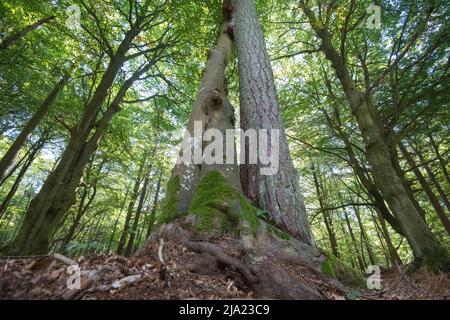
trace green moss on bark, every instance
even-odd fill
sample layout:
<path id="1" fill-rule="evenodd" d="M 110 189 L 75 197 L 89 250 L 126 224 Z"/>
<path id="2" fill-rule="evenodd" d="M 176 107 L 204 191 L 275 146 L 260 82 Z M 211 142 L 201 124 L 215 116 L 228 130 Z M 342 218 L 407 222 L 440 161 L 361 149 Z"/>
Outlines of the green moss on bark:
<path id="1" fill-rule="evenodd" d="M 180 184 L 180 176 L 174 176 L 170 178 L 167 187 L 166 197 L 163 204 L 161 213 L 158 219 L 158 224 L 167 223 L 171 221 L 177 217 L 178 213 L 178 205 L 177 194 L 181 187 Z"/>
<path id="2" fill-rule="evenodd" d="M 329 277 L 337 279 L 343 283 L 349 286 L 354 287 L 365 287 L 365 281 L 360 271 L 353 268 L 347 264 L 343 261 L 331 254 L 322 251 L 326 258 L 321 265 L 323 273 Z"/>
<path id="3" fill-rule="evenodd" d="M 285 240 L 290 240 L 291 238 L 291 236 L 287 233 L 281 230 L 274 226 L 273 225 L 267 224 L 267 231 L 273 234 L 279 238 Z"/>
<path id="4" fill-rule="evenodd" d="M 198 230 L 206 232 L 210 231 L 217 230 L 223 233 L 232 233 L 241 231 L 238 229 L 243 219 L 247 222 L 254 234 L 260 224 L 256 215 L 256 208 L 250 205 L 246 198 L 226 182 L 222 174 L 217 171 L 211 171 L 204 176 L 200 181 L 195 192 L 189 213 L 198 215 L 200 219 Z"/>

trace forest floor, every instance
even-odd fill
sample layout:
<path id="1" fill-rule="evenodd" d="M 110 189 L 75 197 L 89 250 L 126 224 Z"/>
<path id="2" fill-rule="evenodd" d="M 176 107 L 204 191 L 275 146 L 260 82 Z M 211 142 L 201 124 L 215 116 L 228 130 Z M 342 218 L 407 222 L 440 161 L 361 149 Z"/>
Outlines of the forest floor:
<path id="1" fill-rule="evenodd" d="M 168 242 L 163 245 L 157 243 L 149 244 L 140 253 L 129 259 L 116 255 L 93 255 L 81 257 L 77 261 L 81 275 L 80 289 L 68 289 L 68 279 L 75 279 L 68 272 L 68 264 L 70 260 L 60 256 L 54 256 L 16 259 L 0 259 L 0 299 L 160 299 L 252 299 L 253 295 L 230 270 L 218 273 L 204 274 L 193 272 L 194 254 L 179 244 Z M 450 299 L 450 281 L 447 275 L 439 274 L 421 273 L 412 275 L 408 274 L 406 265 L 382 273 L 382 290 L 378 291 L 344 288 L 336 282 L 295 266 L 292 271 L 297 277 L 309 284 L 314 283 L 321 293 L 329 299 L 341 300 L 348 299 L 379 300 L 416 299 Z"/>

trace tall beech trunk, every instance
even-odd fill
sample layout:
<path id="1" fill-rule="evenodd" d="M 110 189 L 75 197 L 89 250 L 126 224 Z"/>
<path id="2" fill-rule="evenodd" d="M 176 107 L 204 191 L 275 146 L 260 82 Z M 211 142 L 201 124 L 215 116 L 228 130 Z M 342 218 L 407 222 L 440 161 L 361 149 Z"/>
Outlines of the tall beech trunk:
<path id="1" fill-rule="evenodd" d="M 269 130 L 267 134 L 272 142 L 274 138 L 270 129 L 279 130 L 279 170 L 273 175 L 262 175 L 260 171 L 261 164 L 250 165 L 246 158 L 246 164 L 241 166 L 241 180 L 244 193 L 250 201 L 258 207 L 267 211 L 275 225 L 295 237 L 313 245 L 314 239 L 309 224 L 302 194 L 301 196 L 297 172 L 292 161 L 281 115 L 270 61 L 265 41 L 255 8 L 252 0 L 233 0 L 233 6 L 234 34 L 238 53 L 240 89 L 240 110 L 241 128 L 245 130 L 252 129 L 256 130 L 263 129 Z M 245 140 L 246 157 L 248 158 L 249 146 Z"/>
<path id="2" fill-rule="evenodd" d="M 0 182 L 4 179 L 8 172 L 21 148 L 31 133 L 36 128 L 47 113 L 50 107 L 54 102 L 61 91 L 67 82 L 68 78 L 67 76 L 61 79 L 55 86 L 45 99 L 40 105 L 37 110 L 30 119 L 9 148 L 0 161 Z"/>
<path id="3" fill-rule="evenodd" d="M 372 177 L 368 174 L 366 169 L 361 165 L 355 153 L 349 136 L 342 128 L 344 127 L 341 118 L 338 104 L 337 103 L 338 99 L 335 95 L 331 83 L 325 73 L 325 83 L 330 97 L 333 102 L 332 106 L 333 108 L 334 122 L 325 110 L 324 114 L 329 126 L 335 133 L 338 138 L 344 143 L 348 158 L 349 163 L 360 182 L 367 192 L 369 196 L 384 218 L 398 234 L 405 236 L 396 216 L 392 215 L 385 202 L 379 189 L 373 181 Z"/>
<path id="4" fill-rule="evenodd" d="M 331 35 L 327 29 L 323 27 L 309 7 L 301 0 L 300 3 L 303 10 L 316 34 L 321 40 L 321 49 L 325 55 L 326 59 L 330 61 L 349 103 L 352 113 L 356 120 L 364 142 L 367 158 L 371 166 L 375 181 L 389 206 L 398 218 L 407 239 L 412 249 L 417 265 L 427 265 L 432 268 L 446 270 L 450 268 L 449 256 L 446 250 L 438 242 L 412 202 L 392 161 L 394 157 L 385 136 L 385 129 L 379 116 L 375 111 L 371 103 L 371 97 L 358 90 L 345 63 L 345 58 L 333 47 Z"/>
<path id="5" fill-rule="evenodd" d="M 216 129 L 220 131 L 225 139 L 227 129 L 235 129 L 235 122 L 234 109 L 227 98 L 228 92 L 225 75 L 225 72 L 229 62 L 233 43 L 229 33 L 230 17 L 227 13 L 230 7 L 230 2 L 225 0 L 223 6 L 223 20 L 220 35 L 217 41 L 216 47 L 210 50 L 208 59 L 194 105 L 190 117 L 185 137 L 184 147 L 189 148 L 194 145 L 198 146 L 198 142 L 187 141 L 186 137 L 190 136 L 192 137 L 196 136 L 201 139 L 194 131 L 195 127 L 195 122 L 201 123 L 201 129 L 203 132 L 209 129 Z M 181 150 L 179 159 L 172 172 L 172 179 L 179 177 L 180 188 L 176 195 L 177 210 L 184 213 L 189 210 L 195 190 L 201 177 L 211 171 L 215 170 L 221 173 L 225 178 L 227 183 L 239 191 L 241 190 L 238 167 L 236 164 L 236 155 L 233 164 L 207 164 L 203 163 L 194 165 L 196 156 L 194 151 L 189 159 L 185 156 L 185 161 L 181 162 L 183 149 Z M 202 141 L 201 146 L 197 150 L 203 152 L 208 144 Z"/>
<path id="6" fill-rule="evenodd" d="M 16 33 L 9 36 L 3 39 L 1 39 L 0 44 L 0 51 L 8 49 L 10 46 L 19 41 L 32 31 L 35 30 L 44 24 L 47 23 L 56 18 L 56 16 L 50 16 L 41 19 L 32 24 L 25 27 L 21 30 Z"/>
<path id="7" fill-rule="evenodd" d="M 89 196 L 90 190 L 87 186 L 83 187 L 77 210 L 77 213 L 73 222 L 71 225 L 60 246 L 60 250 L 64 252 L 66 248 L 70 241 L 74 238 L 75 232 L 78 227 L 81 220 L 89 208 L 95 198 L 97 191 L 97 187 L 98 177 L 100 174 L 103 167 L 106 162 L 106 158 L 103 159 L 98 168 L 96 177 L 94 181 L 90 182 L 90 177 L 92 173 L 95 157 L 92 157 L 89 163 L 86 174 L 86 181 L 92 184 L 92 192 Z"/>
<path id="8" fill-rule="evenodd" d="M 431 188 L 425 178 L 420 171 L 411 155 L 403 144 L 399 142 L 399 148 L 403 156 L 409 165 L 427 196 L 430 202 L 448 234 L 450 235 L 450 221 L 445 212 Z"/>

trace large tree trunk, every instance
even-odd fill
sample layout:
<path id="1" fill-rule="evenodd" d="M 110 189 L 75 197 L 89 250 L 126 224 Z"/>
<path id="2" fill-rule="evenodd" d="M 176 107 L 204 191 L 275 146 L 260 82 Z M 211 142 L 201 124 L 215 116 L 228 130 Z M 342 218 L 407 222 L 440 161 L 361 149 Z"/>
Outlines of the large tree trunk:
<path id="1" fill-rule="evenodd" d="M 85 108 L 82 118 L 72 132 L 70 140 L 56 168 L 47 178 L 39 193 L 31 203 L 19 233 L 8 247 L 8 251 L 12 254 L 43 254 L 48 252 L 49 240 L 55 229 L 60 223 L 69 209 L 75 202 L 76 198 L 75 191 L 78 186 L 86 166 L 90 158 L 95 152 L 101 139 L 104 135 L 110 122 L 115 114 L 120 110 L 120 106 L 129 88 L 151 67 L 150 63 L 141 69 L 126 80 L 103 115 L 100 120 L 96 121 L 104 101 L 122 65 L 126 60 L 125 53 L 132 40 L 138 32 L 129 32 L 117 50 L 102 78 L 92 98 Z"/>
<path id="2" fill-rule="evenodd" d="M 236 156 L 233 157 L 233 163 L 213 164 L 198 163 L 196 153 L 202 153 L 208 144 L 198 140 L 203 138 L 203 132 L 209 129 L 216 129 L 220 131 L 225 139 L 227 129 L 235 129 L 235 122 L 234 109 L 227 98 L 228 92 L 225 76 L 225 71 L 229 63 L 233 42 L 228 32 L 230 20 L 225 11 L 220 35 L 215 48 L 210 51 L 208 59 L 189 121 L 180 156 L 172 172 L 172 180 L 178 176 L 180 188 L 176 195 L 177 206 L 176 210 L 185 213 L 189 210 L 195 190 L 201 177 L 213 170 L 219 171 L 225 178 L 227 182 L 237 190 L 241 190 L 238 168 L 236 164 Z M 194 150 L 190 157 L 186 156 L 184 149 Z M 224 11 L 229 7 L 229 1 L 225 1 Z M 200 124 L 200 128 L 195 128 L 195 123 Z M 196 136 L 195 140 L 187 138 Z M 227 149 L 235 148 L 234 144 Z M 225 143 L 223 150 L 227 150 Z"/>
<path id="3" fill-rule="evenodd" d="M 34 23 L 23 28 L 23 29 L 16 33 L 9 36 L 4 39 L 1 39 L 0 44 L 0 51 L 3 50 L 7 49 L 16 42 L 20 40 L 25 37 L 28 33 L 38 28 L 42 25 L 49 22 L 57 17 L 55 16 L 50 16 L 41 19 Z"/>
<path id="4" fill-rule="evenodd" d="M 13 143 L 9 148 L 0 161 L 0 182 L 4 179 L 7 174 L 8 169 L 10 168 L 14 161 L 21 148 L 26 141 L 28 137 L 32 132 L 36 128 L 47 113 L 50 107 L 54 102 L 66 83 L 69 77 L 63 77 L 55 86 L 46 98 L 40 105 L 37 110 L 16 138 Z"/>
<path id="5" fill-rule="evenodd" d="M 330 61 L 334 69 L 349 103 L 352 113 L 356 120 L 364 142 L 368 160 L 371 166 L 375 181 L 379 187 L 386 201 L 399 220 L 414 254 L 417 264 L 426 264 L 433 268 L 439 268 L 445 270 L 450 268 L 449 263 L 448 253 L 438 242 L 415 207 L 403 185 L 393 162 L 394 157 L 386 140 L 384 127 L 379 117 L 374 110 L 368 97 L 357 89 L 343 58 L 333 46 L 330 33 L 321 26 L 311 9 L 301 0 L 302 7 L 318 37 L 322 40 L 321 49 L 324 53 L 326 58 Z"/>
<path id="6" fill-rule="evenodd" d="M 261 175 L 262 164 L 248 165 L 249 147 L 247 140 L 240 143 L 245 143 L 246 159 L 246 164 L 241 166 L 241 179 L 244 193 L 256 206 L 267 211 L 272 221 L 279 227 L 295 237 L 313 245 L 314 241 L 307 217 L 306 211 L 300 190 L 297 172 L 292 161 L 282 120 L 270 61 L 262 31 L 253 2 L 249 0 L 233 1 L 234 33 L 238 52 L 240 85 L 241 127 L 244 131 L 251 129 L 257 130 L 266 129 L 271 141 L 277 143 L 271 129 L 278 130 L 279 136 L 279 169 L 272 175 Z"/>

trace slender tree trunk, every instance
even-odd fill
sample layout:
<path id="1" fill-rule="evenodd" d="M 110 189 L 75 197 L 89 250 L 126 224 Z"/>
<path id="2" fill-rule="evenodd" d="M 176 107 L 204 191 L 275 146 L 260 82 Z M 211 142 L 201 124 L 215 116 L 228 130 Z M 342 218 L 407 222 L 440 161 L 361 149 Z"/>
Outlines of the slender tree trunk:
<path id="1" fill-rule="evenodd" d="M 355 254 L 357 258 L 359 266 L 361 271 L 365 272 L 366 268 L 365 262 L 363 258 L 360 253 L 360 251 L 358 247 L 357 241 L 355 236 L 347 213 L 345 209 L 344 210 L 344 215 L 347 226 L 355 251 Z"/>
<path id="2" fill-rule="evenodd" d="M 369 239 L 364 225 L 361 218 L 359 209 L 357 206 L 353 206 L 353 207 L 358 223 L 361 233 L 361 237 L 368 254 L 369 260 L 372 266 L 376 264 L 376 259 Z"/>
<path id="3" fill-rule="evenodd" d="M 18 32 L 9 36 L 4 39 L 3 38 L 0 42 L 0 51 L 8 49 L 11 45 L 25 37 L 28 33 L 34 30 L 35 30 L 44 24 L 47 23 L 56 18 L 56 16 L 50 16 L 41 19 L 36 22 L 32 24 L 27 26 Z"/>
<path id="4" fill-rule="evenodd" d="M 339 258 L 340 256 L 338 249 L 338 246 L 331 218 L 328 212 L 325 207 L 326 207 L 324 199 L 324 195 L 322 183 L 320 183 L 313 163 L 312 168 L 313 178 L 317 194 L 319 201 L 320 208 L 322 212 L 324 220 L 325 225 L 327 230 L 332 251 L 335 256 Z"/>
<path id="5" fill-rule="evenodd" d="M 128 187 L 122 204 L 120 208 L 121 208 L 119 213 L 115 221 L 112 234 L 111 235 L 108 245 L 107 250 L 108 254 L 111 250 L 112 244 L 116 233 L 117 231 L 117 227 L 121 217 L 126 205 L 128 199 L 129 193 L 129 189 Z"/>
<path id="6" fill-rule="evenodd" d="M 428 164 L 425 164 L 424 167 L 431 181 L 438 192 L 448 211 L 450 212 L 450 202 L 446 194 L 442 188 L 436 176 L 433 171 Z M 418 156 L 421 162 L 425 163 L 425 159 L 419 150 L 411 146 L 414 151 Z"/>
<path id="7" fill-rule="evenodd" d="M 411 155 L 409 153 L 405 146 L 401 143 L 399 143 L 399 148 L 403 156 L 408 163 L 410 167 L 413 171 L 423 189 L 430 201 L 435 211 L 442 223 L 446 231 L 450 236 L 450 221 L 446 215 L 444 210 L 439 202 L 425 178 L 420 171 Z"/>
<path id="8" fill-rule="evenodd" d="M 431 146 L 432 146 L 439 161 L 442 172 L 448 185 L 450 186 L 450 176 L 447 168 L 448 166 L 448 161 L 445 161 L 441 153 L 440 152 L 439 147 L 434 139 L 432 133 L 428 134 L 428 135 L 430 142 Z"/>
<path id="9" fill-rule="evenodd" d="M 16 138 L 13 143 L 9 148 L 0 161 L 0 182 L 4 179 L 7 174 L 8 170 L 13 164 L 15 159 L 21 148 L 26 141 L 28 137 L 32 132 L 36 128 L 47 113 L 50 107 L 54 102 L 69 78 L 63 77 L 58 83 L 38 108 L 37 110 Z"/>
<path id="10" fill-rule="evenodd" d="M 156 211 L 158 207 L 159 194 L 161 185 L 162 175 L 160 175 L 158 179 L 155 195 L 152 206 L 152 209 L 149 216 L 148 226 L 147 230 L 146 239 L 148 239 L 152 230 L 153 229 L 156 218 Z"/>
<path id="11" fill-rule="evenodd" d="M 130 234 L 130 235 L 125 252 L 125 256 L 129 257 L 131 256 L 134 243 L 138 229 L 138 227 L 144 204 L 147 195 L 147 191 L 150 180 L 149 173 L 148 173 L 144 180 L 143 186 L 141 192 L 140 197 L 133 224 Z"/>
<path id="12" fill-rule="evenodd" d="M 139 195 L 140 186 L 142 181 L 142 176 L 144 172 L 145 165 L 147 160 L 148 150 L 144 150 L 144 154 L 139 167 L 138 174 L 135 181 L 128 208 L 123 230 L 120 238 L 117 250 L 117 254 L 124 254 L 125 245 L 127 242 L 129 234 L 130 223 L 132 218 L 134 207 L 137 199 Z"/>
<path id="13" fill-rule="evenodd" d="M 386 242 L 389 254 L 394 265 L 402 265 L 403 263 L 397 251 L 397 250 L 393 244 L 388 230 L 386 226 L 386 224 L 381 214 L 378 210 L 375 210 L 378 216 L 378 220 L 380 221 L 381 231 L 382 229 L 383 238 Z"/>
<path id="14" fill-rule="evenodd" d="M 309 244 L 314 245 L 314 241 L 307 217 L 306 210 L 299 186 L 298 175 L 291 158 L 280 110 L 270 61 L 265 41 L 255 8 L 252 0 L 233 0 L 234 35 L 237 43 L 240 87 L 241 127 L 244 131 L 251 129 L 257 130 L 264 129 L 268 131 L 267 135 L 272 143 L 277 143 L 275 133 L 279 133 L 279 142 L 277 147 L 269 152 L 279 156 L 279 165 L 272 174 L 266 175 L 261 174 L 262 163 L 254 165 L 248 163 L 250 147 L 248 141 L 241 141 L 245 146 L 246 164 L 241 166 L 241 180 L 244 193 L 250 201 L 260 208 L 269 212 L 270 218 L 276 226 Z"/>
<path id="15" fill-rule="evenodd" d="M 404 188 L 411 201 L 419 214 L 424 221 L 426 222 L 426 212 L 422 207 L 416 198 L 414 194 L 414 191 L 411 186 L 411 182 L 406 179 L 406 175 L 404 171 L 401 167 L 399 161 L 398 156 L 396 153 L 396 151 L 392 150 L 392 154 L 393 156 L 392 161 L 393 165 Z"/>
<path id="16" fill-rule="evenodd" d="M 31 146 L 31 151 L 28 156 L 18 174 L 10 190 L 6 196 L 3 200 L 0 206 L 0 219 L 1 219 L 8 207 L 18 188 L 25 174 L 33 162 L 36 158 L 39 152 L 43 146 L 43 142 L 38 142 L 38 144 L 32 147 Z"/>
<path id="17" fill-rule="evenodd" d="M 399 220 L 414 254 L 416 265 L 427 265 L 432 268 L 446 270 L 450 268 L 448 251 L 440 245 L 412 202 L 392 161 L 393 157 L 385 136 L 385 129 L 378 114 L 374 110 L 371 104 L 370 97 L 358 90 L 345 63 L 345 58 L 339 54 L 333 46 L 331 35 L 322 25 L 308 6 L 301 0 L 300 4 L 316 34 L 322 40 L 321 49 L 325 55 L 326 59 L 330 61 L 334 69 L 349 103 L 353 115 L 357 122 L 364 142 L 368 160 L 371 166 L 376 183 L 379 187 L 386 201 Z"/>

